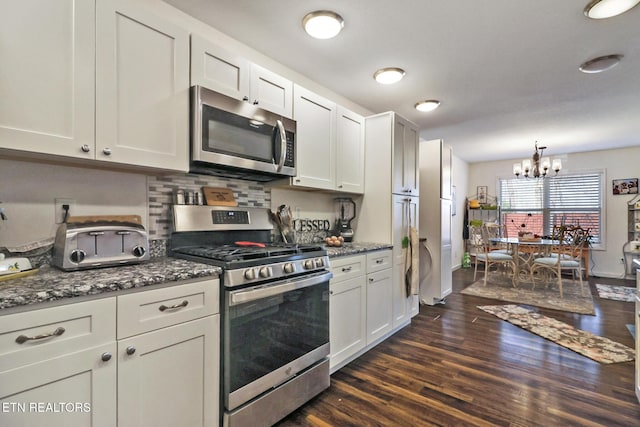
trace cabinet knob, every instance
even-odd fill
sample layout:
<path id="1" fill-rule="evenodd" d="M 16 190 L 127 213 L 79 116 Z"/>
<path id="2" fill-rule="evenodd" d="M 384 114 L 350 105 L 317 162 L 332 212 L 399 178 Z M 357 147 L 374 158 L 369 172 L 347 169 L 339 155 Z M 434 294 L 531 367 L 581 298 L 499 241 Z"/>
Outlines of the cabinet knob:
<path id="1" fill-rule="evenodd" d="M 369 278 L 369 280 L 368 278 L 369 282 L 374 282 L 374 278 Z"/>
<path id="2" fill-rule="evenodd" d="M 91 150 L 90 146 L 86 144 L 85 144 L 81 146 L 81 150 L 86 153 L 90 152 Z"/>
<path id="3" fill-rule="evenodd" d="M 241 99 L 244 101 L 249 101 L 249 97 L 247 96 L 245 96 Z"/>
<path id="4" fill-rule="evenodd" d="M 110 156 L 112 154 L 112 150 L 108 147 L 106 147 L 102 150 L 104 155 Z"/>
<path id="5" fill-rule="evenodd" d="M 101 360 L 105 362 L 109 361 L 112 357 L 112 354 L 110 352 L 106 352 L 101 355 Z"/>
<path id="6" fill-rule="evenodd" d="M 259 103 L 259 102 L 257 99 L 253 101 L 253 105 L 258 105 Z"/>
<path id="7" fill-rule="evenodd" d="M 136 352 L 136 348 L 132 346 L 130 346 L 126 348 L 126 354 L 128 355 L 132 355 Z"/>

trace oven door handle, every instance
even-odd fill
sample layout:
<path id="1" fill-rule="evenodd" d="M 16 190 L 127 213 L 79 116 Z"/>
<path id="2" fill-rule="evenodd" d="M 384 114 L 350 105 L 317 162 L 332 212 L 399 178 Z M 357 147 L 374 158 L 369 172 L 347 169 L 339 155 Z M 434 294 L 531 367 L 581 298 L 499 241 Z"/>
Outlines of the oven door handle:
<path id="1" fill-rule="evenodd" d="M 278 142 L 280 143 L 279 157 L 277 160 L 276 171 L 279 172 L 281 171 L 284 165 L 286 158 L 287 142 L 286 135 L 286 131 L 284 125 L 282 121 L 278 119 L 274 128 L 274 133 L 273 138 L 274 146 L 277 146 Z M 279 133 L 279 141 L 276 137 Z"/>
<path id="2" fill-rule="evenodd" d="M 287 292 L 312 286 L 328 281 L 333 277 L 332 273 L 327 271 L 309 277 L 288 281 L 281 284 L 276 284 L 261 286 L 249 289 L 235 291 L 231 291 L 229 297 L 229 306 L 233 306 L 244 303 L 266 298 Z"/>

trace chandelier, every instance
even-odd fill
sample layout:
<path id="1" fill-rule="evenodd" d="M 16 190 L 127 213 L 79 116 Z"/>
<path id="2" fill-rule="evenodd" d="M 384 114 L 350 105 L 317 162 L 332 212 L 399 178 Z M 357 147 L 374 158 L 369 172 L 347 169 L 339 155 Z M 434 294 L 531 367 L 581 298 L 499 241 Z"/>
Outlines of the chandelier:
<path id="1" fill-rule="evenodd" d="M 553 159 L 553 162 L 547 157 L 542 158 L 543 152 L 547 147 L 545 146 L 539 148 L 536 140 L 535 145 L 535 151 L 531 159 L 525 159 L 520 163 L 515 163 L 513 166 L 513 172 L 518 178 L 522 173 L 526 179 L 531 175 L 535 178 L 544 177 L 545 178 L 550 168 L 555 171 L 556 176 L 562 168 L 562 164 L 561 159 Z"/>

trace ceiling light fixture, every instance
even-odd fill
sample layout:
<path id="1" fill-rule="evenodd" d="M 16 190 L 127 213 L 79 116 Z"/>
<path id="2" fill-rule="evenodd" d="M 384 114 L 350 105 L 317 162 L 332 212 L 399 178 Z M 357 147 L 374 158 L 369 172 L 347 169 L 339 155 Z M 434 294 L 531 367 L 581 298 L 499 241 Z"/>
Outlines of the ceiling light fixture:
<path id="1" fill-rule="evenodd" d="M 619 15 L 631 9 L 638 4 L 640 0 L 593 0 L 584 8 L 584 14 L 591 19 L 604 19 Z"/>
<path id="2" fill-rule="evenodd" d="M 441 102 L 437 100 L 425 100 L 419 102 L 415 104 L 415 108 L 419 111 L 424 112 L 428 112 L 432 111 L 436 109 L 440 106 Z"/>
<path id="3" fill-rule="evenodd" d="M 616 66 L 624 56 L 620 54 L 613 54 L 599 57 L 592 59 L 580 65 L 579 70 L 585 73 L 599 73 L 610 69 Z"/>
<path id="4" fill-rule="evenodd" d="M 313 37 L 319 39 L 327 39 L 332 38 L 339 34 L 344 26 L 344 21 L 342 17 L 336 13 L 331 11 L 322 10 L 311 12 L 304 16 L 302 23 L 303 27 L 308 34 Z"/>
<path id="5" fill-rule="evenodd" d="M 395 83 L 399 81 L 404 77 L 405 73 L 403 69 L 395 67 L 390 67 L 377 70 L 373 76 L 375 80 L 379 83 L 384 84 L 391 84 Z"/>
<path id="6" fill-rule="evenodd" d="M 538 147 L 536 140 L 535 145 L 535 151 L 531 159 L 525 159 L 520 163 L 515 163 L 513 166 L 513 172 L 518 178 L 522 173 L 526 179 L 531 175 L 536 178 L 542 177 L 542 178 L 546 177 L 549 169 L 554 170 L 556 175 L 562 168 L 562 163 L 561 159 L 554 159 L 551 161 L 548 157 L 542 158 L 543 152 L 547 147 L 546 146 Z"/>

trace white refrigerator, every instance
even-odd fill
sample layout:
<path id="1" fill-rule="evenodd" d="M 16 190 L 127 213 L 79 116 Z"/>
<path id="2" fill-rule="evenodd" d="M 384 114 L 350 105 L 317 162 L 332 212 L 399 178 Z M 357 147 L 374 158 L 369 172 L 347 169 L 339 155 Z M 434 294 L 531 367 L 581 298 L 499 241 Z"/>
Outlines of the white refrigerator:
<path id="1" fill-rule="evenodd" d="M 420 160 L 419 165 L 420 171 L 419 234 L 421 239 L 419 251 L 420 257 L 420 300 L 422 304 L 432 305 L 445 302 L 445 297 L 452 292 L 452 239 L 451 235 L 452 203 L 452 151 L 450 146 L 444 144 L 442 140 L 420 141 Z"/>

